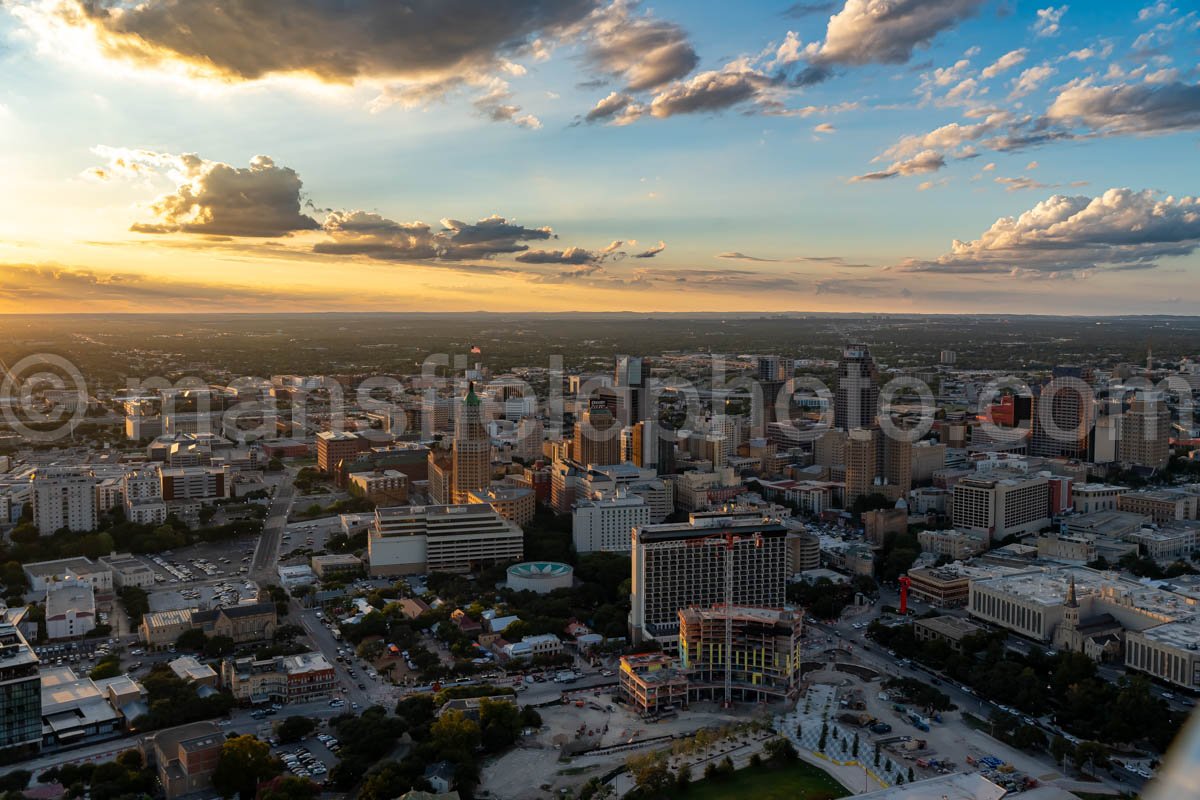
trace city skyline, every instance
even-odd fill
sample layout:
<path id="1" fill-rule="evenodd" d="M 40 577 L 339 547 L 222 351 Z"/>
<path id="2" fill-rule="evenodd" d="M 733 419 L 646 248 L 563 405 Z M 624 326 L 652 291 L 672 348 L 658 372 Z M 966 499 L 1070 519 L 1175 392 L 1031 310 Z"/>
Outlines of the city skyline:
<path id="1" fill-rule="evenodd" d="M 924 0 L 751 3 L 732 11 L 724 4 L 607 2 L 414 4 L 398 15 L 392 3 L 359 1 L 348 14 L 322 3 L 275 3 L 270 14 L 245 3 L 0 1 L 0 60 L 9 79 L 0 91 L 0 171 L 7 187 L 0 208 L 0 313 L 160 311 L 757 311 L 1102 314 L 1186 314 L 1200 261 L 1200 204 L 1195 194 L 1200 101 L 1195 43 L 1200 37 L 1200 9 L 1192 2 L 1105 4 Z"/>

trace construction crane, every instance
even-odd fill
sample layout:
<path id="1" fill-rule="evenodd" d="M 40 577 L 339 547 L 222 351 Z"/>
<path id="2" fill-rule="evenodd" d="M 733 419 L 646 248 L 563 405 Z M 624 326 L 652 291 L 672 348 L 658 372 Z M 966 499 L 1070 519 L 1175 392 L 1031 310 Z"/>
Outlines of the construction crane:
<path id="1" fill-rule="evenodd" d="M 722 707 L 727 708 L 732 707 L 732 686 L 733 664 L 732 648 L 733 630 L 733 596 L 734 552 L 737 544 L 744 541 L 753 541 L 756 548 L 761 548 L 763 544 L 762 534 L 758 533 L 750 535 L 738 535 L 727 531 L 701 539 L 703 544 L 723 548 L 725 557 L 724 572 L 724 668 L 724 689 Z"/>

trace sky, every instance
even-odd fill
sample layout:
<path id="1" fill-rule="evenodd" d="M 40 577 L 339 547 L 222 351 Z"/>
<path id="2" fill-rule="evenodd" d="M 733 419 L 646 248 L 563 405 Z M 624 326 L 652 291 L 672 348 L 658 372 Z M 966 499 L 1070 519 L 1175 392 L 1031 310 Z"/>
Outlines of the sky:
<path id="1" fill-rule="evenodd" d="M 140 311 L 661 311 L 1123 314 L 1195 314 L 1200 302 L 1200 0 L 1035 2 L 1015 0 L 780 0 L 645 2 L 615 0 L 0 0 L 0 313 Z"/>

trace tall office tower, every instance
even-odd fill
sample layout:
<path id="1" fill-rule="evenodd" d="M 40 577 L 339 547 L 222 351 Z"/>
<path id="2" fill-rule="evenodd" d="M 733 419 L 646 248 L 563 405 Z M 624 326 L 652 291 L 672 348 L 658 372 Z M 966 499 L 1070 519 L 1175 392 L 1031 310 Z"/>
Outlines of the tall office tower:
<path id="1" fill-rule="evenodd" d="M 648 417 L 648 397 L 646 387 L 646 371 L 643 358 L 638 356 L 618 355 L 616 359 L 613 387 L 617 395 L 617 404 L 616 417 L 623 426 L 631 426 Z"/>
<path id="2" fill-rule="evenodd" d="M 875 491 L 875 479 L 878 472 L 878 447 L 880 436 L 878 430 L 858 428 L 850 431 L 845 442 L 845 496 L 844 500 L 846 507 L 850 507 L 858 498 L 867 496 Z"/>
<path id="3" fill-rule="evenodd" d="M 1170 413 L 1161 394 L 1156 392 L 1140 392 L 1133 401 L 1129 410 L 1122 415 L 1120 424 L 1119 461 L 1125 465 L 1157 469 L 1166 468 L 1169 458 Z"/>
<path id="4" fill-rule="evenodd" d="M 1094 410 L 1092 391 L 1069 375 L 1053 381 L 1035 390 L 1032 406 L 1032 431 L 1029 450 L 1030 456 L 1057 457 L 1086 460 Z"/>
<path id="5" fill-rule="evenodd" d="M 644 419 L 630 429 L 629 461 L 640 467 L 657 468 L 660 473 L 671 472 L 674 468 L 675 431 L 664 426 L 656 420 Z"/>
<path id="6" fill-rule="evenodd" d="M 582 414 L 580 420 L 576 425 L 573 456 L 576 461 L 583 465 L 608 465 L 620 463 L 620 429 L 617 421 L 606 403 L 601 400 L 592 400 L 589 409 Z"/>
<path id="7" fill-rule="evenodd" d="M 781 525 L 761 519 L 743 520 L 724 517 L 713 517 L 681 523 L 638 526 L 633 531 L 631 611 L 631 628 L 635 640 L 658 639 L 667 650 L 676 647 L 679 626 L 678 611 L 690 607 L 710 607 L 726 602 L 726 560 L 732 556 L 733 600 L 734 605 L 782 608 L 785 602 L 788 564 L 787 529 Z"/>
<path id="8" fill-rule="evenodd" d="M 0 711 L 0 753 L 22 746 L 36 746 L 41 743 L 42 733 L 41 680 L 39 673 L 39 659 L 15 625 L 0 621 Z"/>
<path id="9" fill-rule="evenodd" d="M 792 360 L 776 356 L 760 356 L 757 360 L 757 378 L 762 394 L 762 404 L 761 415 L 755 410 L 753 421 L 756 427 L 761 426 L 763 430 L 771 423 L 782 421 L 777 411 L 779 396 L 792 371 Z"/>
<path id="10" fill-rule="evenodd" d="M 96 479 L 84 470 L 59 467 L 38 468 L 31 478 L 31 491 L 33 520 L 42 536 L 47 536 L 63 528 L 76 532 L 91 532 L 97 527 Z"/>
<path id="11" fill-rule="evenodd" d="M 894 501 L 907 498 L 908 494 L 912 487 L 913 445 L 911 441 L 891 436 L 882 436 L 883 444 L 882 470 L 880 474 L 883 479 L 883 494 L 890 500 Z"/>
<path id="12" fill-rule="evenodd" d="M 858 428 L 875 428 L 879 399 L 879 373 L 867 345 L 855 344 L 844 348 L 837 370 L 838 379 L 835 397 L 834 427 L 848 431 Z"/>
<path id="13" fill-rule="evenodd" d="M 489 486 L 491 475 L 491 444 L 484 424 L 482 402 L 474 391 L 474 384 L 470 383 L 468 392 L 459 408 L 453 440 L 451 490 L 452 502 L 456 504 L 470 503 L 469 492 L 485 490 Z"/>

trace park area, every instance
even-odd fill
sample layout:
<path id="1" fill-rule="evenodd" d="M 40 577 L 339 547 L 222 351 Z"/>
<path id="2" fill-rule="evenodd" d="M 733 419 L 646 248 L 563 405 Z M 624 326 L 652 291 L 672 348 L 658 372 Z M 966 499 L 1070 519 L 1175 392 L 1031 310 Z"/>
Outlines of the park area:
<path id="1" fill-rule="evenodd" d="M 685 792 L 678 792 L 673 796 L 679 800 L 725 800 L 735 798 L 761 800 L 830 800 L 847 796 L 849 792 L 839 783 L 819 768 L 801 761 L 794 761 L 784 766 L 774 768 L 768 766 L 743 768 L 726 778 L 712 778 L 692 783 Z"/>

